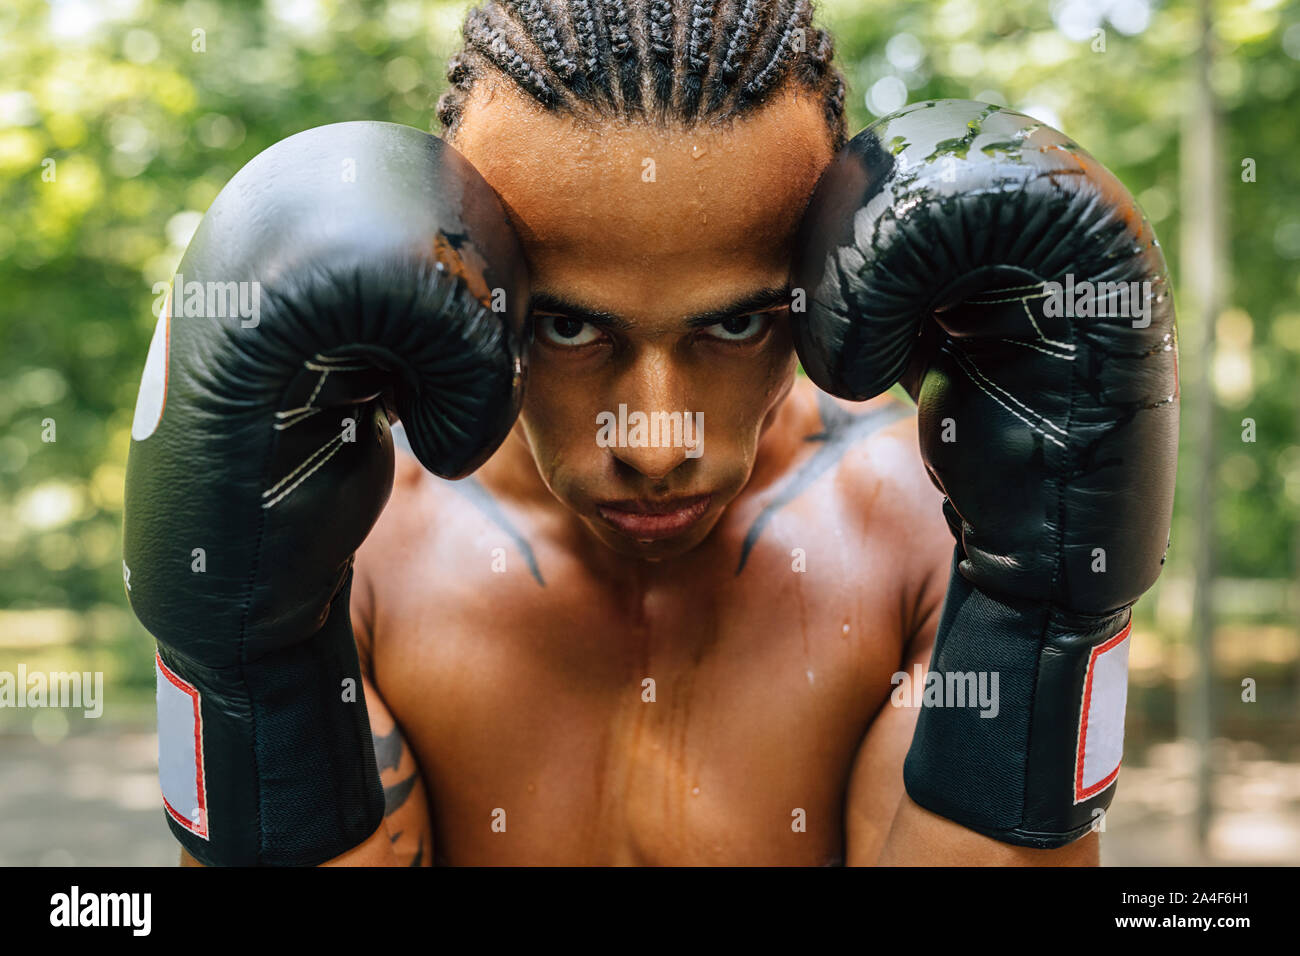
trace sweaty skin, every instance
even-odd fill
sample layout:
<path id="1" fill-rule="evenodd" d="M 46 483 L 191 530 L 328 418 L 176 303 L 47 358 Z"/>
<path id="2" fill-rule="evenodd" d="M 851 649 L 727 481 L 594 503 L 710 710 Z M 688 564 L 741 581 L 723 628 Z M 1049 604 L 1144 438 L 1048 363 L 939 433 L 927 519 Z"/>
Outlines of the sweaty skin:
<path id="1" fill-rule="evenodd" d="M 454 484 L 435 478 L 401 452 L 391 502 L 356 557 L 352 612 L 389 814 L 377 834 L 336 864 L 1049 864 L 1097 862 L 1095 834 L 1057 851 L 1026 850 L 987 839 L 910 803 L 901 773 L 917 712 L 890 704 L 892 674 L 928 665 L 953 548 L 938 494 L 923 470 L 911 408 L 888 395 L 857 406 L 831 399 L 795 373 L 787 283 L 794 231 L 812 189 L 832 152 L 817 100 L 792 91 L 725 129 L 666 130 L 634 125 L 591 126 L 546 112 L 506 83 L 480 83 L 454 143 L 502 196 L 524 244 L 534 291 L 536 333 L 522 418 L 500 450 L 471 478 Z M 702 455 L 690 457 L 684 447 L 600 447 L 596 416 L 626 410 L 703 413 Z"/>

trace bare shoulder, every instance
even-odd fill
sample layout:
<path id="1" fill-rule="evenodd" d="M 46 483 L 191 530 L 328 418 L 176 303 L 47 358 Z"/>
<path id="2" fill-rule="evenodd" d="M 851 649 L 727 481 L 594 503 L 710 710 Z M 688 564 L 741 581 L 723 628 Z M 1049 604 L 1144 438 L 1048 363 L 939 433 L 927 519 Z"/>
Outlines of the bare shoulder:
<path id="1" fill-rule="evenodd" d="M 356 552 L 354 563 L 351 608 L 354 635 L 363 666 L 368 669 L 378 624 L 376 611 L 379 596 L 392 593 L 392 585 L 397 584 L 415 568 L 426 566 L 428 550 L 435 545 L 432 530 L 440 526 L 436 516 L 450 507 L 446 500 L 450 495 L 441 485 L 445 485 L 423 467 L 413 455 L 399 447 L 395 452 L 394 479 L 389 498 L 375 525 Z"/>
<path id="2" fill-rule="evenodd" d="M 358 551 L 357 558 L 358 568 L 364 563 L 372 567 L 382 563 L 381 557 L 398 549 L 409 549 L 418 543 L 418 536 L 424 535 L 432 525 L 424 519 L 430 511 L 439 509 L 441 496 L 434 486 L 434 477 L 408 452 L 399 448 L 395 451 L 394 480 L 389 499 L 375 526 Z"/>
<path id="3" fill-rule="evenodd" d="M 929 478 L 919 451 L 917 414 L 911 404 L 887 393 L 864 403 L 853 403 L 831 398 L 835 408 L 848 417 L 840 427 L 851 434 L 836 469 L 836 480 L 853 515 L 860 520 L 900 522 L 910 525 L 919 521 L 918 532 L 926 527 L 947 527 L 942 518 L 942 496 Z"/>
<path id="4" fill-rule="evenodd" d="M 850 415 L 861 416 L 860 435 L 848 445 L 836 469 L 836 485 L 847 516 L 873 548 L 883 548 L 892 556 L 889 565 L 897 571 L 897 584 L 915 629 L 920 627 L 941 602 L 945 590 L 954 541 L 942 512 L 943 496 L 930 479 L 919 450 L 918 419 L 913 405 L 888 393 L 863 404 L 834 401 Z"/>

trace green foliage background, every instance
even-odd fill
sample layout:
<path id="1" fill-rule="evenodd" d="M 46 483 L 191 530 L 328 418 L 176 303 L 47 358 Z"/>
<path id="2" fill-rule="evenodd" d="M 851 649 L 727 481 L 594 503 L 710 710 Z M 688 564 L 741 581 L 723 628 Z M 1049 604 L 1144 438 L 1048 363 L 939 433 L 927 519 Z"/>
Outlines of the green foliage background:
<path id="1" fill-rule="evenodd" d="M 122 485 L 134 396 L 154 322 L 155 284 L 169 280 L 196 221 L 231 175 L 261 149 L 301 129 L 348 119 L 383 119 L 428 129 L 467 3 L 405 0 L 175 1 L 157 0 L 7 0 L 0 15 L 0 655 L 21 650 L 32 668 L 39 657 L 69 647 L 97 655 L 124 685 L 151 686 L 149 640 L 125 610 L 120 557 Z M 1300 7 L 1253 0 L 1215 5 L 1220 48 L 1213 82 L 1224 107 L 1225 139 L 1219 170 L 1228 197 L 1231 308 L 1220 320 L 1217 512 L 1220 575 L 1295 582 L 1300 548 L 1300 281 L 1300 167 L 1295 161 L 1300 64 Z M 903 81 L 908 101 L 937 97 L 994 99 L 1050 119 L 1116 172 L 1145 206 L 1179 281 L 1179 139 L 1196 31 L 1193 5 L 1177 0 L 1158 2 L 1139 33 L 1120 12 L 1098 22 L 1105 50 L 1093 34 L 1075 39 L 1059 26 L 1079 4 L 994 0 L 931 3 L 828 0 L 820 5 L 849 82 L 850 130 L 872 120 L 867 98 L 887 76 Z M 1208 517 L 1190 513 L 1181 491 L 1168 574 L 1188 574 L 1191 524 Z M 1184 378 L 1203 357 L 1188 352 L 1196 337 L 1183 321 Z M 1257 421 L 1257 442 L 1241 442 L 1241 419 Z M 1195 449 L 1183 450 L 1182 476 L 1196 467 Z M 1256 182 L 1242 181 L 1246 158 L 1254 160 Z"/>

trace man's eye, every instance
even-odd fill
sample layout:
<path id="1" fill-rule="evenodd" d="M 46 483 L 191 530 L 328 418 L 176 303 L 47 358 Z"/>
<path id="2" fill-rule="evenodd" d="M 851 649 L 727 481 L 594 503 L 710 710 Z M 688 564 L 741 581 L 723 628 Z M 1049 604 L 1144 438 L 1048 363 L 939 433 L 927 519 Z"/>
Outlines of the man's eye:
<path id="1" fill-rule="evenodd" d="M 766 313 L 751 313 L 745 315 L 735 316 L 706 328 L 705 332 L 715 338 L 729 342 L 745 342 L 756 338 L 766 330 L 769 317 Z"/>
<path id="2" fill-rule="evenodd" d="M 577 347 L 598 342 L 602 334 L 595 326 L 582 320 L 567 316 L 536 314 L 538 333 L 550 344 L 560 346 Z"/>

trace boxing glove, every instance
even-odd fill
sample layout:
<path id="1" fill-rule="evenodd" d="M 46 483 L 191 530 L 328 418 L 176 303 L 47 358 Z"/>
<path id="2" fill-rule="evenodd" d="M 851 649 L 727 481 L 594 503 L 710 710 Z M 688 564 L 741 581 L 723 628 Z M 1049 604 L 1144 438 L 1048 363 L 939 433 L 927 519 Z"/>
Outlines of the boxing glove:
<path id="1" fill-rule="evenodd" d="M 1113 797 L 1122 751 L 1130 607 L 1158 576 L 1168 545 L 1176 462 L 1178 390 L 1174 312 L 1161 248 L 1137 204 L 1115 177 L 1064 135 L 1020 113 L 969 101 L 933 101 L 911 106 L 872 125 L 848 143 L 821 178 L 803 221 L 791 281 L 808 295 L 794 332 L 801 362 L 818 386 L 841 397 L 864 400 L 900 381 L 917 402 L 921 453 L 957 543 L 917 727 L 903 770 L 907 792 L 918 805 L 1001 841 L 1030 847 L 1057 848 L 1090 831 Z M 997 691 L 993 707 L 959 700 L 974 682 Z"/>
<path id="2" fill-rule="evenodd" d="M 349 615 L 352 556 L 377 519 L 392 488 L 394 464 L 388 410 L 400 416 L 415 455 L 429 470 L 451 479 L 472 472 L 505 437 L 520 407 L 526 349 L 527 279 L 522 252 L 497 196 L 466 160 L 439 139 L 412 128 L 375 121 L 322 126 L 290 137 L 255 157 L 223 189 L 197 228 L 167 295 L 150 347 L 133 423 L 125 492 L 124 573 L 131 607 L 157 643 L 159 770 L 166 817 L 175 836 L 196 859 L 208 865 L 309 865 L 324 862 L 365 841 L 382 823 L 383 803 Z"/>

